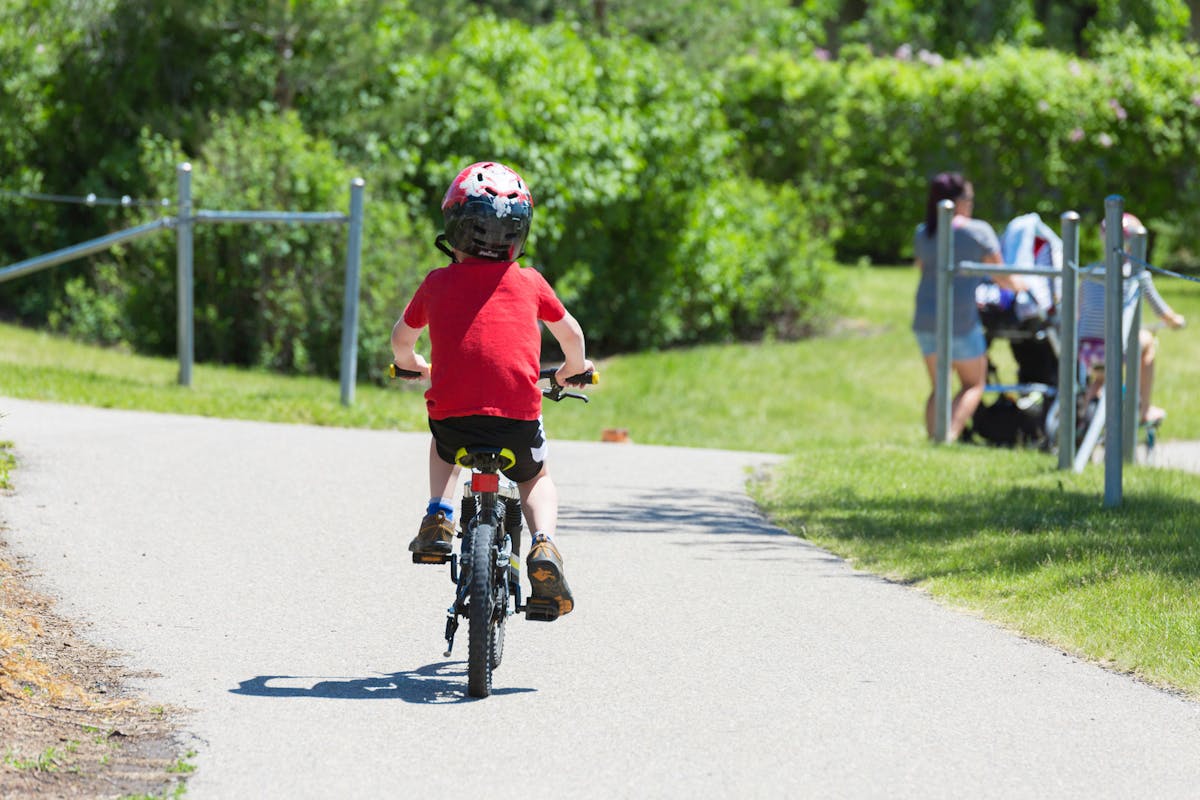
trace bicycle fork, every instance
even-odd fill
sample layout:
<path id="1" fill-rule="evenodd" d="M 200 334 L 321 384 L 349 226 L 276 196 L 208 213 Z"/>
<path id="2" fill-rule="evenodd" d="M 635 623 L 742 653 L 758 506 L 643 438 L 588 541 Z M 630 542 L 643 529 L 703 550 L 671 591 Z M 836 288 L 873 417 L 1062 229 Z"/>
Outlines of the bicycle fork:
<path id="1" fill-rule="evenodd" d="M 496 496 L 485 497 L 468 489 L 463 499 L 462 509 L 465 526 L 461 537 L 463 541 L 462 552 L 470 552 L 478 515 L 488 514 L 493 520 L 493 530 L 503 530 L 503 540 L 497 551 L 495 567 L 498 574 L 507 574 L 507 585 L 499 600 L 499 612 L 506 617 L 525 610 L 521 589 L 519 552 L 522 524 L 520 502 L 514 497 L 503 497 L 502 512 L 497 514 Z M 444 636 L 446 643 L 445 658 L 451 656 L 460 616 L 465 616 L 470 582 L 469 565 L 465 563 L 460 571 L 458 555 L 451 555 L 449 559 L 451 581 L 456 585 L 455 601 L 447 610 Z M 511 606 L 507 601 L 510 597 L 514 600 Z"/>

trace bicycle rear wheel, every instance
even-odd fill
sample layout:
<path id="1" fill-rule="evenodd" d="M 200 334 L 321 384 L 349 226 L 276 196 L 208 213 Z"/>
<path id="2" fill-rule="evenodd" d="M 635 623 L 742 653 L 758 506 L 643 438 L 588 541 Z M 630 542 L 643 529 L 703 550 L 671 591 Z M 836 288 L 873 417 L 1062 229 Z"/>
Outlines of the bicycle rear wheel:
<path id="1" fill-rule="evenodd" d="M 469 635 L 468 646 L 468 694 L 473 697 L 487 697 L 491 693 L 493 662 L 493 647 L 495 643 L 494 609 L 495 533 L 491 524 L 479 524 L 474 530 L 470 554 L 471 564 L 468 610 Z"/>
<path id="2" fill-rule="evenodd" d="M 493 606 L 493 619 L 490 649 L 491 667 L 493 671 L 499 667 L 502 660 L 504 644 L 506 615 L 501 604 L 501 599 L 497 594 Z M 494 586 L 492 591 L 498 594 L 499 588 Z"/>

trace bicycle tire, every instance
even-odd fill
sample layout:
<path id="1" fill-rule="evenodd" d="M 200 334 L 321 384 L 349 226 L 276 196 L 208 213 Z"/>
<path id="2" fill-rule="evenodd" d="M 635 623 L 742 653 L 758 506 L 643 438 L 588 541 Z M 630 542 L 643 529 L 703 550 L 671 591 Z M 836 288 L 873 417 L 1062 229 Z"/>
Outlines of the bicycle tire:
<path id="1" fill-rule="evenodd" d="M 508 614 L 508 598 L 516 596 L 517 589 L 511 583 L 511 567 L 504 565 L 495 573 L 495 582 L 496 606 L 494 610 L 496 625 L 492 646 L 492 664 L 493 670 L 499 667 L 502 661 L 505 638 L 505 625 Z M 504 505 L 503 531 L 509 536 L 513 556 L 519 557 L 521 538 L 521 508 L 519 498 L 505 498 Z"/>
<path id="2" fill-rule="evenodd" d="M 468 694 L 473 697 L 482 698 L 490 695 L 492 683 L 494 631 L 494 582 L 495 564 L 494 545 L 495 537 L 492 524 L 478 524 L 474 530 L 470 549 L 471 565 L 468 606 Z"/>
<path id="3" fill-rule="evenodd" d="M 498 582 L 492 584 L 495 599 L 493 607 L 493 629 L 491 637 L 490 649 L 491 667 L 493 671 L 500 666 L 503 655 L 505 636 L 506 611 L 500 603 L 502 589 Z"/>

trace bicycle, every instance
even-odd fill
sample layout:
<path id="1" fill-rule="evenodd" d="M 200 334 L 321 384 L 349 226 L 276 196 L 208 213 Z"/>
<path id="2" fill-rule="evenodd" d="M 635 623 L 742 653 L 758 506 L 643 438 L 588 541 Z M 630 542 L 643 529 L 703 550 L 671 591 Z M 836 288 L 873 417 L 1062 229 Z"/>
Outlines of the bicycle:
<path id="1" fill-rule="evenodd" d="M 451 581 L 457 586 L 454 602 L 447 610 L 444 658 L 451 655 L 461 616 L 468 621 L 468 695 L 478 698 L 488 697 L 492 690 L 492 672 L 502 663 L 506 620 L 522 610 L 529 621 L 554 621 L 560 614 L 555 601 L 531 597 L 523 602 L 520 581 L 520 555 L 523 518 L 520 498 L 513 483 L 500 473 L 517 463 L 515 455 L 507 448 L 475 446 L 458 449 L 455 460 L 472 474 L 463 496 L 458 537 L 462 540 L 459 554 L 412 553 L 414 564 L 449 564 Z M 548 379 L 551 385 L 542 389 L 543 396 L 557 402 L 569 397 L 588 402 L 588 396 L 568 391 L 555 380 L 556 369 L 541 369 L 538 380 Z M 598 383 L 599 373 L 590 371 L 567 378 L 567 385 L 593 385 Z M 393 364 L 389 366 L 389 377 L 411 379 L 422 377 L 420 372 L 405 370 Z"/>

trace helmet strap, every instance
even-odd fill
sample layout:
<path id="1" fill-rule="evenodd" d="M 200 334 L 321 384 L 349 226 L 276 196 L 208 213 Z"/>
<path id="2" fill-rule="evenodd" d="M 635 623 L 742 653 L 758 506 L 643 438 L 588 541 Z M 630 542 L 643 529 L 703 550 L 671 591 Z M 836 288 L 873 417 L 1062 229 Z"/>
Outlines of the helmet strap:
<path id="1" fill-rule="evenodd" d="M 448 245 L 448 241 L 447 236 L 443 233 L 436 235 L 435 242 L 435 246 L 445 254 L 450 257 L 451 261 L 457 261 L 457 257 L 453 251 Z"/>

